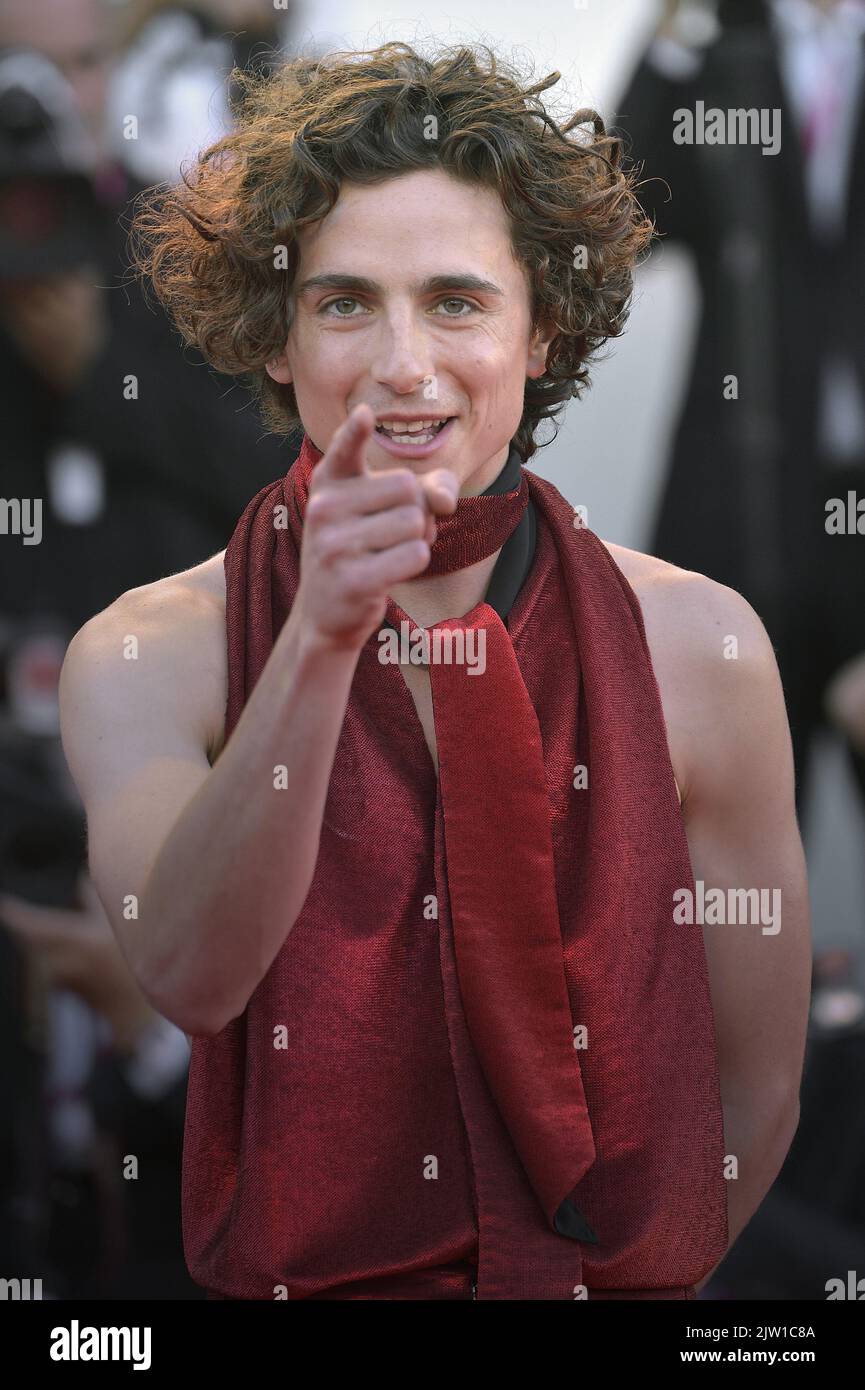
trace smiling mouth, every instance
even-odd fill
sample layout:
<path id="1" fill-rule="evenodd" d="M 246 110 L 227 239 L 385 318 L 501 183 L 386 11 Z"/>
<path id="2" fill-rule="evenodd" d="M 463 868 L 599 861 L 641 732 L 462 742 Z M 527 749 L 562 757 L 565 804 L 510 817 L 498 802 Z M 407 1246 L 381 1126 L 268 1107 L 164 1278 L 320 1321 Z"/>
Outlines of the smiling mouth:
<path id="1" fill-rule="evenodd" d="M 393 441 L 400 443 L 424 444 L 432 440 L 454 417 L 445 417 L 433 424 L 428 424 L 419 429 L 386 430 L 382 425 L 376 425 L 376 431 Z"/>

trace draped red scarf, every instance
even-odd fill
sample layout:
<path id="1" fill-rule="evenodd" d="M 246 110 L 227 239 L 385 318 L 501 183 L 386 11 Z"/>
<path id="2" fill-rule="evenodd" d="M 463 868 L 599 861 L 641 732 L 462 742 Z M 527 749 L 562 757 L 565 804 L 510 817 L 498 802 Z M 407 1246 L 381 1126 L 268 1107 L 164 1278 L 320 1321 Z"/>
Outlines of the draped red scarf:
<path id="1" fill-rule="evenodd" d="M 639 601 L 604 547 L 552 486 L 524 470 L 516 489 L 459 500 L 455 514 L 439 520 L 429 572 L 442 574 L 474 563 L 504 545 L 532 495 L 539 521 L 538 552 L 506 621 L 484 602 L 427 630 L 454 639 L 484 633 L 485 671 L 445 659 L 429 664 L 439 766 L 437 778 L 410 692 L 373 632 L 360 654 L 329 786 L 315 876 L 302 911 L 244 1013 L 216 1038 L 193 1039 L 184 1158 L 184 1238 L 190 1271 L 217 1296 L 370 1297 L 574 1298 L 585 1287 L 591 1296 L 684 1297 L 727 1247 L 724 1143 L 708 982 L 700 928 L 672 924 L 673 891 L 694 884 Z M 306 436 L 296 464 L 247 506 L 225 555 L 229 688 L 225 736 L 229 738 L 294 600 L 309 476 L 321 456 Z M 418 632 L 409 614 L 390 599 L 386 621 Z M 289 1028 L 289 1049 L 274 1050 L 273 1029 Z"/>

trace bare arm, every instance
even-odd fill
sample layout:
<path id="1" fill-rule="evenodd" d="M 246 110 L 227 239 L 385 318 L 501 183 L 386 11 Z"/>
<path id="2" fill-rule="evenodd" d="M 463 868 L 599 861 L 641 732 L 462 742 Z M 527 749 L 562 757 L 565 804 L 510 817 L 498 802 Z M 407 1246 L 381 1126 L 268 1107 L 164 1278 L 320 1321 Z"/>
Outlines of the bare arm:
<path id="1" fill-rule="evenodd" d="M 167 590 L 161 601 L 130 595 L 121 609 L 92 621 L 75 638 L 65 661 L 62 686 L 64 747 L 87 810 L 90 871 L 128 963 L 152 1006 L 190 1034 L 219 1030 L 269 966 L 302 906 L 314 869 L 326 790 L 355 663 L 351 655 L 316 648 L 289 618 L 235 731 L 213 769 L 207 761 L 205 732 L 198 715 L 206 672 L 195 660 L 205 619 L 201 612 L 176 627 L 159 616 L 161 607 L 195 601 Z M 285 790 L 275 790 L 273 768 L 281 763 L 290 769 Z M 124 658 L 124 642 L 131 635 L 139 642 L 138 659 Z"/>
<path id="2" fill-rule="evenodd" d="M 694 654 L 695 674 L 688 739 L 688 782 L 683 790 L 685 823 L 695 880 L 702 880 L 706 889 L 744 889 L 767 889 L 758 923 L 742 911 L 737 921 L 703 925 L 716 1034 L 727 1154 L 735 1157 L 739 1171 L 727 1183 L 729 1240 L 732 1245 L 755 1211 L 781 1169 L 797 1126 L 810 993 L 811 947 L 806 867 L 795 811 L 792 749 L 782 689 L 772 646 L 759 618 L 739 594 L 700 576 L 686 575 L 688 616 L 682 628 Z"/>
<path id="3" fill-rule="evenodd" d="M 430 498 L 438 511 L 454 509 L 456 482 L 452 474 L 448 501 L 439 492 L 442 469 L 420 483 L 406 468 L 371 477 L 356 450 L 372 430 L 372 412 L 366 422 L 343 435 L 344 456 L 329 451 L 316 470 L 317 500 L 310 494 L 301 560 L 301 579 L 292 612 L 222 754 L 212 768 L 207 761 L 209 692 L 217 679 L 225 626 L 206 610 L 209 599 L 164 585 L 132 592 L 84 627 L 70 645 L 60 682 L 64 749 L 87 811 L 91 874 L 128 963 L 152 1005 L 188 1033 L 216 1033 L 241 1012 L 278 952 L 303 905 L 313 878 L 329 777 L 361 644 L 383 617 L 387 587 L 427 567 L 433 521 L 421 503 Z M 286 767 L 285 787 L 275 785 L 275 767 Z M 138 658 L 128 660 L 129 636 L 137 639 Z"/>

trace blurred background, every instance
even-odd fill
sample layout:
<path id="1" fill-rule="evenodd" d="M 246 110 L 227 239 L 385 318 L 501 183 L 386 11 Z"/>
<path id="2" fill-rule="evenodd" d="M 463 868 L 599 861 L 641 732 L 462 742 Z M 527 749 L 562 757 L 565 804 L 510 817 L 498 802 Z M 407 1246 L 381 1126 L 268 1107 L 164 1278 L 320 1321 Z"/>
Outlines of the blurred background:
<path id="1" fill-rule="evenodd" d="M 661 234 L 637 279 L 629 325 L 529 467 L 552 480 L 602 537 L 702 572 L 743 592 L 767 625 L 779 662 L 793 735 L 799 813 L 810 870 L 815 948 L 811 1021 L 798 1136 L 774 1187 L 700 1298 L 824 1299 L 826 1279 L 865 1269 L 865 510 L 858 533 L 855 505 L 865 492 L 865 2 L 846 0 L 547 0 L 530 19 L 518 0 L 498 0 L 493 33 L 483 0 L 462 0 L 458 16 L 410 2 L 351 0 L 2 0 L 0 7 L 0 1154 L 0 1276 L 43 1279 L 43 1297 L 200 1299 L 185 1269 L 180 1238 L 180 1170 L 188 1047 L 183 1033 L 151 1012 L 125 967 L 86 871 L 85 822 L 60 746 L 56 682 L 67 643 L 84 621 L 128 589 L 198 563 L 225 546 L 247 501 L 290 466 L 300 442 L 266 435 L 242 386 L 209 370 L 129 278 L 126 248 L 130 202 L 145 185 L 178 177 L 181 164 L 228 128 L 231 66 L 269 66 L 294 53 L 405 40 L 484 41 L 563 80 L 543 97 L 555 116 L 592 104 L 620 132 L 641 176 L 640 195 Z M 679 110 L 763 111 L 760 136 L 723 143 L 674 140 Z M 839 535 L 826 530 L 827 502 L 841 498 L 847 519 Z"/>

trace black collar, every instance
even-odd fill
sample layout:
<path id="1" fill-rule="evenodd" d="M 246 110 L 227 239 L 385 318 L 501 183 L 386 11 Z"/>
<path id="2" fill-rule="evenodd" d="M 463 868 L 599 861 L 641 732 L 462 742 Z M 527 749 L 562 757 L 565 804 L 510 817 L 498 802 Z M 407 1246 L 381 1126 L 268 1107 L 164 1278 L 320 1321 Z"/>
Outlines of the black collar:
<path id="1" fill-rule="evenodd" d="M 504 622 L 528 575 L 535 555 L 537 529 L 535 509 L 530 498 L 517 525 L 502 547 L 490 577 L 484 599 Z M 512 444 L 505 464 L 493 483 L 480 495 L 496 494 L 510 491 L 519 485 L 521 474 L 521 459 L 516 447 Z M 384 620 L 384 626 L 393 626 Z"/>
<path id="2" fill-rule="evenodd" d="M 484 598 L 504 622 L 524 583 L 534 558 L 537 532 L 535 509 L 530 499 L 518 524 L 503 546 L 491 574 Z M 521 459 L 516 447 L 512 444 L 506 461 L 500 473 L 491 485 L 480 495 L 495 494 L 511 490 L 519 484 L 521 473 Z"/>

